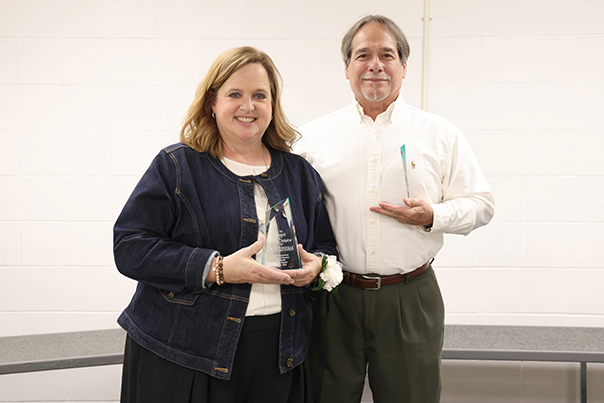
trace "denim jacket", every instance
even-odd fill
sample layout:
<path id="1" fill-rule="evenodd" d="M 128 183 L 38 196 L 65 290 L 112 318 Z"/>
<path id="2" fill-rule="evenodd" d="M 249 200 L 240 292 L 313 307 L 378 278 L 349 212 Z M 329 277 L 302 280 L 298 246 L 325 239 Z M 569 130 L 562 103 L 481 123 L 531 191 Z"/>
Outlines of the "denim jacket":
<path id="1" fill-rule="evenodd" d="M 224 257 L 257 241 L 258 225 L 254 196 L 254 183 L 263 186 L 271 206 L 289 197 L 298 240 L 307 251 L 336 254 L 335 242 L 323 200 L 321 179 L 318 174 L 301 156 L 270 149 L 272 164 L 267 172 L 257 176 L 239 177 L 226 168 L 221 162 L 207 153 L 200 153 L 179 142 L 162 150 L 141 179 L 127 202 L 114 227 L 114 254 L 117 267 L 121 273 L 138 281 L 138 286 L 130 304 L 117 321 L 139 345 L 177 364 L 198 370 L 219 378 L 229 379 L 240 333 L 242 329 L 252 284 L 203 285 L 202 277 L 204 269 L 217 250 Z M 312 314 L 309 296 L 309 287 L 281 286 L 282 304 L 280 338 L 280 371 L 285 372 L 302 363 L 308 349 Z"/>

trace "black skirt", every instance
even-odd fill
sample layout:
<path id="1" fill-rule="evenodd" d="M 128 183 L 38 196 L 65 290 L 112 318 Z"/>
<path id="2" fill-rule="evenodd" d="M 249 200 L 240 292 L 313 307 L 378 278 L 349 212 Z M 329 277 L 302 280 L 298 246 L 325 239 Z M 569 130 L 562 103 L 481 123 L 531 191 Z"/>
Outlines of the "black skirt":
<path id="1" fill-rule="evenodd" d="M 236 353 L 230 380 L 219 379 L 202 372 L 183 367 L 167 360 L 144 348 L 127 336 L 124 358 L 121 397 L 120 403 L 313 403 L 308 368 L 306 362 L 282 375 L 278 370 L 280 314 L 266 316 L 246 317 Z"/>

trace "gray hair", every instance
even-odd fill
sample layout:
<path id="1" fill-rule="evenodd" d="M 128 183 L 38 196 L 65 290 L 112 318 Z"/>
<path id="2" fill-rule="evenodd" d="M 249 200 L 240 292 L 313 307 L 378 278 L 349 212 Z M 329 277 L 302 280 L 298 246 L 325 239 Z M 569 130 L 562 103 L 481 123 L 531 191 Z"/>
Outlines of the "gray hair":
<path id="1" fill-rule="evenodd" d="M 360 20 L 352 26 L 342 39 L 341 52 L 343 60 L 346 66 L 349 66 L 353 47 L 352 43 L 355 36 L 362 27 L 367 24 L 373 22 L 379 23 L 386 28 L 396 41 L 396 43 L 398 54 L 401 64 L 405 63 L 409 57 L 410 51 L 409 45 L 403 32 L 393 20 L 381 15 L 368 15 Z"/>

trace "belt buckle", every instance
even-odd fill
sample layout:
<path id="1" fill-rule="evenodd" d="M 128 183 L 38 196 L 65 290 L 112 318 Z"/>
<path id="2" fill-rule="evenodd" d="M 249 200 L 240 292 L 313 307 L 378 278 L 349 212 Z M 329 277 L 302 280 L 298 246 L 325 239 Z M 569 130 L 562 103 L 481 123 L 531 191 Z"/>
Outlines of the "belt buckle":
<path id="1" fill-rule="evenodd" d="M 360 276 L 364 278 L 364 279 L 373 280 L 377 280 L 377 286 L 374 288 L 366 288 L 366 290 L 375 291 L 380 289 L 381 287 L 381 276 L 377 275 L 371 276 L 373 275 L 369 275 L 363 274 Z"/>

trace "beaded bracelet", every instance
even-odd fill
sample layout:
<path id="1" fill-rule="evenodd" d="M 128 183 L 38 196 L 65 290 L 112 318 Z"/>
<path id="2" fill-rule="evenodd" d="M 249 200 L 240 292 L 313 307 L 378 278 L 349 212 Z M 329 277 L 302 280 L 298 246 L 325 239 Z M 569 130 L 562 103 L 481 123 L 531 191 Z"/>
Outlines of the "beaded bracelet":
<path id="1" fill-rule="evenodd" d="M 216 283 L 220 286 L 224 285 L 225 283 L 223 271 L 223 256 L 219 255 L 218 256 L 218 263 L 213 269 L 216 279 Z"/>

